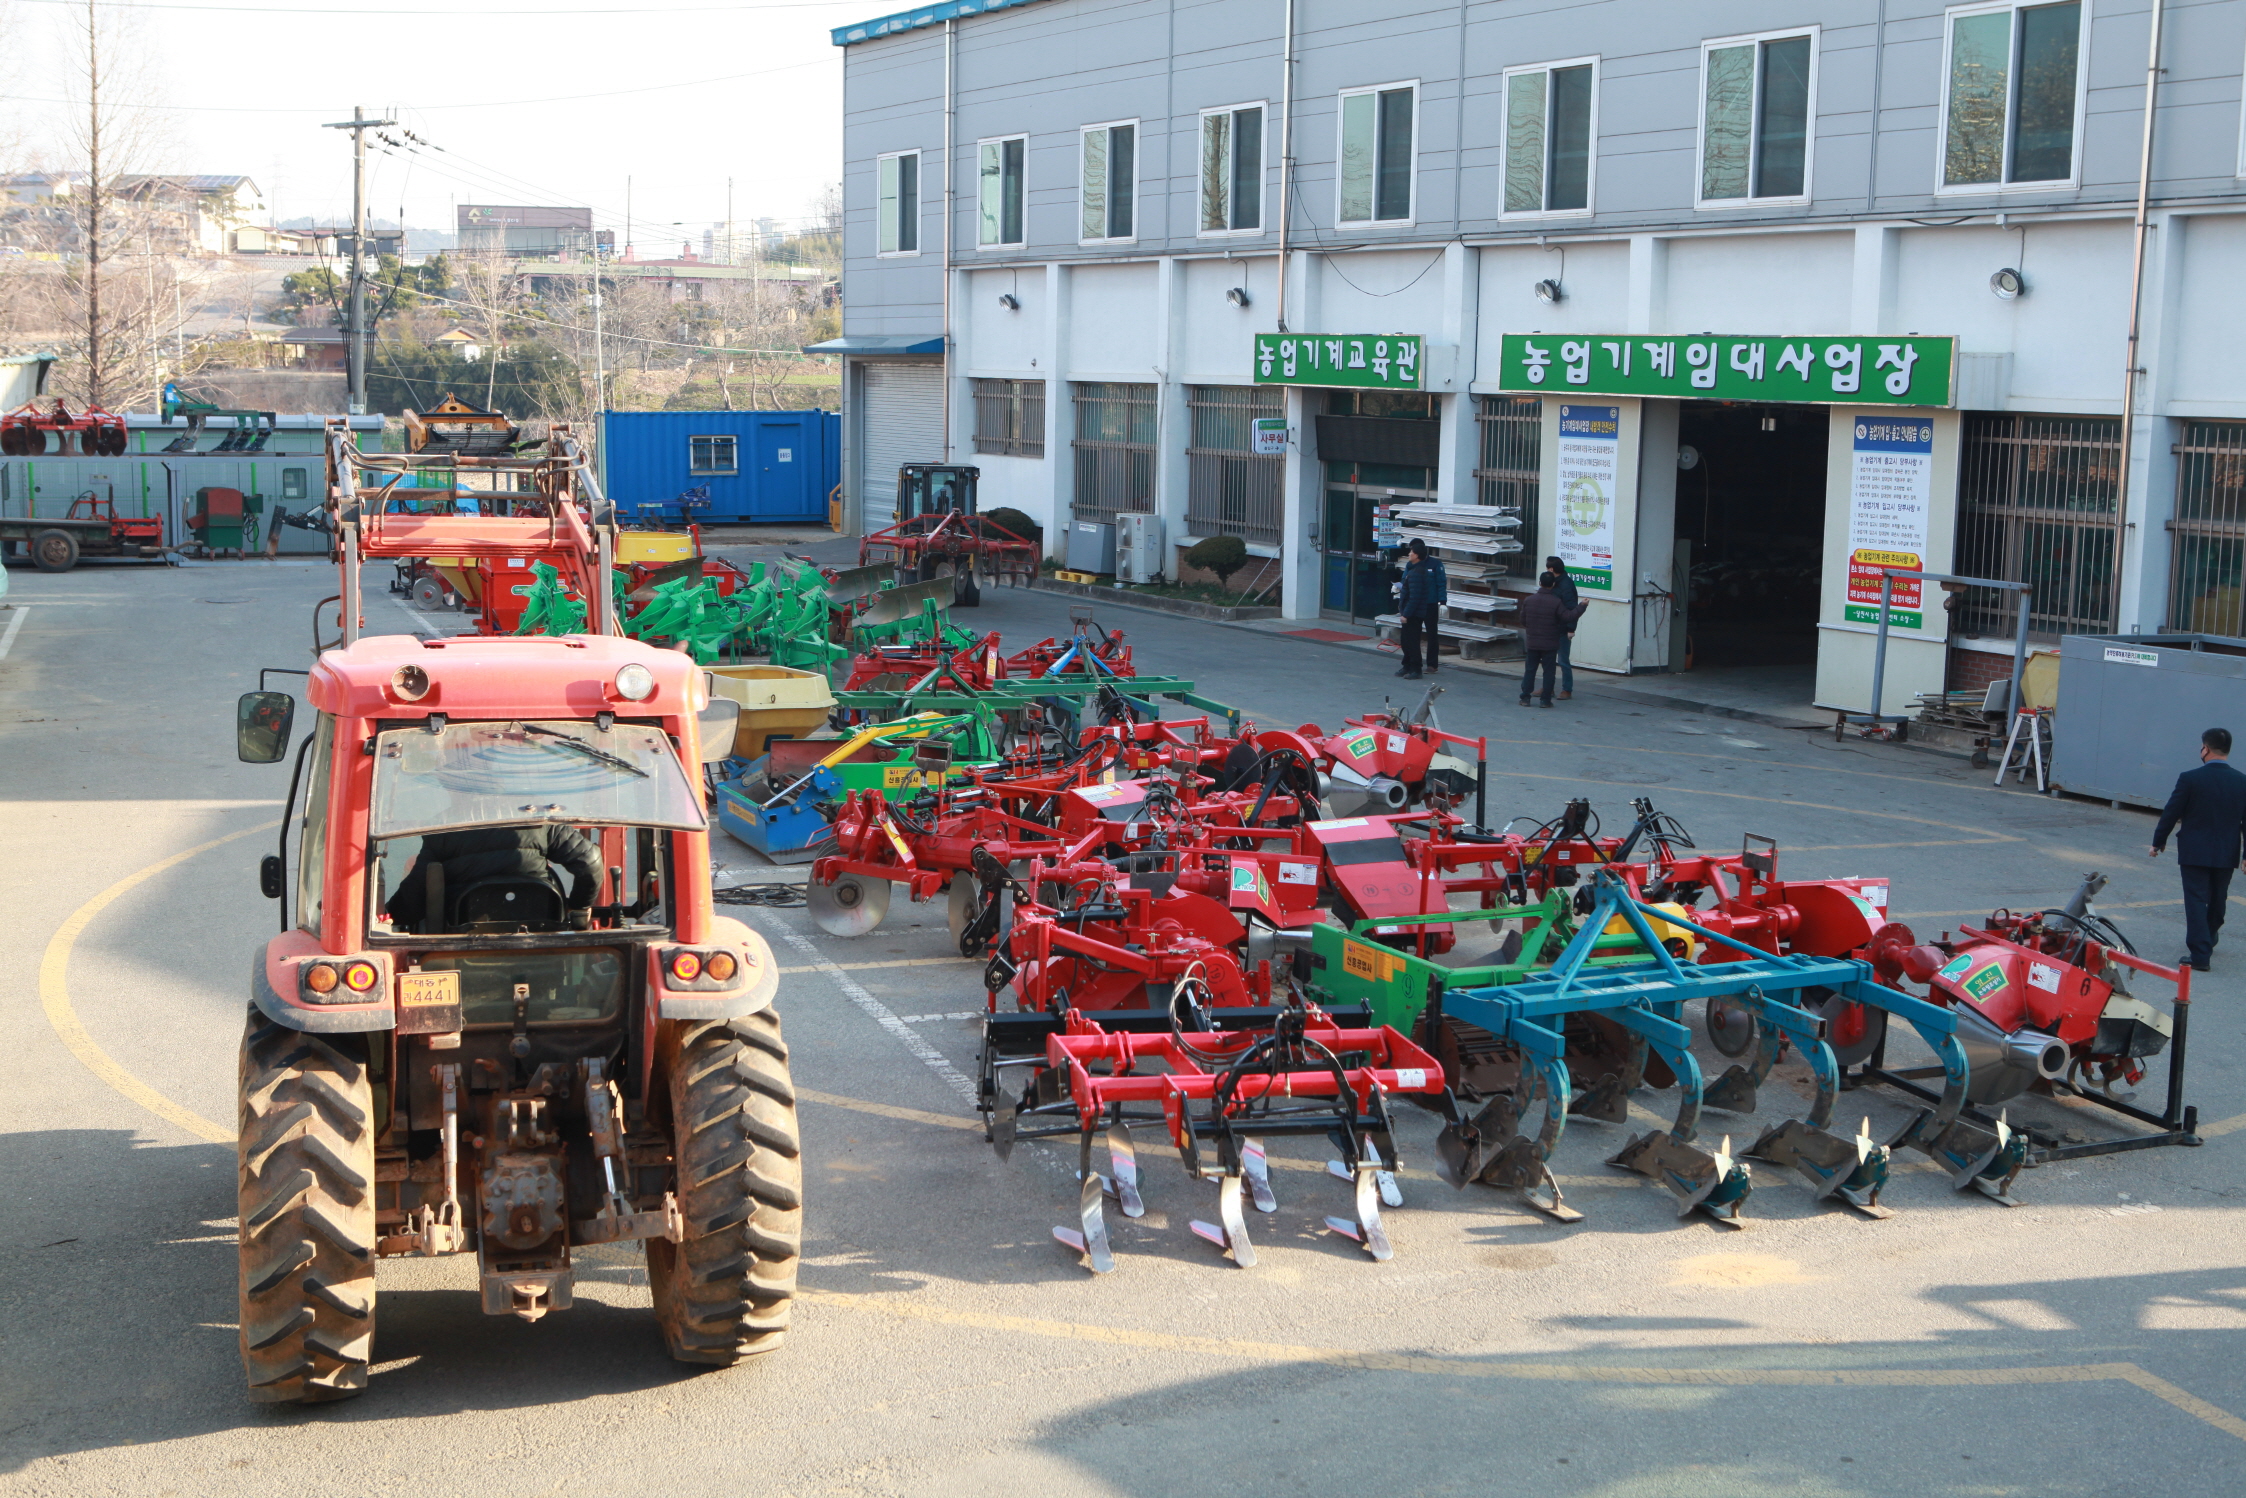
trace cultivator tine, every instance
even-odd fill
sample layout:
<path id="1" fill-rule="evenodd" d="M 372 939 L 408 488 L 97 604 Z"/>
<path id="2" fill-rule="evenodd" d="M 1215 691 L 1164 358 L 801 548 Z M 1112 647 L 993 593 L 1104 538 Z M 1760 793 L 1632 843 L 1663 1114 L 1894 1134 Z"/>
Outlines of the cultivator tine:
<path id="1" fill-rule="evenodd" d="M 1381 1200 L 1386 1206 L 1399 1207 L 1403 1205 L 1401 1191 L 1393 1171 L 1385 1168 L 1377 1145 L 1368 1139 L 1364 1145 L 1365 1157 L 1374 1166 Z M 1344 1162 L 1337 1159 L 1327 1161 L 1327 1173 L 1345 1181 L 1354 1179 L 1354 1171 Z"/>
<path id="2" fill-rule="evenodd" d="M 1678 1203 L 1678 1217 L 1688 1216 L 1696 1209 L 1705 1211 L 1720 1222 L 1737 1225 L 1740 1207 L 1752 1190 L 1749 1167 L 1733 1163 L 1728 1137 L 1720 1150 L 1712 1155 L 1662 1129 L 1632 1138 L 1607 1164 L 1644 1174 L 1666 1187 Z"/>
<path id="3" fill-rule="evenodd" d="M 1081 1135 L 1079 1210 L 1081 1231 L 1058 1227 L 1053 1230 L 1055 1238 L 1083 1255 L 1087 1267 L 1097 1275 L 1113 1272 L 1115 1264 L 1104 1220 L 1104 1186 L 1102 1178 L 1090 1169 L 1092 1134 L 1088 1129 Z"/>
<path id="4" fill-rule="evenodd" d="M 1878 1220 L 1893 1216 L 1893 1209 L 1879 1205 L 1877 1198 L 1887 1179 L 1891 1152 L 1871 1139 L 1867 1117 L 1858 1136 L 1848 1140 L 1798 1119 L 1770 1128 L 1745 1151 L 1746 1156 L 1795 1171 L 1810 1188 L 1815 1200 L 1836 1199 Z"/>
<path id="5" fill-rule="evenodd" d="M 1126 1125 L 1119 1116 L 1111 1123 L 1107 1133 L 1107 1142 L 1110 1155 L 1110 1174 L 1111 1188 L 1125 1216 L 1136 1219 L 1146 1214 L 1139 1186 L 1140 1175 L 1134 1147 Z"/>
<path id="6" fill-rule="evenodd" d="M 1329 1229 L 1358 1243 L 1375 1261 L 1388 1262 L 1393 1258 L 1393 1248 L 1386 1234 L 1380 1214 L 1381 1193 L 1376 1177 L 1382 1173 L 1368 1160 L 1355 1170 L 1354 1205 L 1356 1222 L 1330 1216 L 1325 1219 Z"/>
<path id="7" fill-rule="evenodd" d="M 1244 1142 L 1241 1152 L 1241 1166 L 1253 1204 L 1260 1213 L 1271 1214 L 1277 1210 L 1276 1198 L 1272 1188 L 1265 1148 L 1261 1140 L 1251 1138 Z"/>
<path id="8" fill-rule="evenodd" d="M 1751 1113 L 1756 1110 L 1758 1090 L 1778 1060 L 1784 1042 L 1782 1031 L 1772 1024 L 1758 1024 L 1755 1055 L 1749 1065 L 1734 1064 L 1718 1079 L 1704 1090 L 1702 1100 L 1704 1106 L 1726 1112 Z"/>
<path id="9" fill-rule="evenodd" d="M 1519 1190 L 1530 1207 L 1564 1224 L 1583 1220 L 1583 1213 L 1567 1206 L 1547 1162 L 1564 1126 L 1568 1093 L 1564 1066 L 1557 1066 L 1549 1083 L 1555 1096 L 1547 1101 L 1546 1123 L 1533 1141 L 1520 1131 L 1521 1108 L 1510 1094 L 1497 1094 L 1473 1121 L 1447 1126 L 1438 1138 L 1438 1154 L 1457 1187 L 1473 1182 Z"/>
<path id="10" fill-rule="evenodd" d="M 2001 1115 L 1992 1129 L 1965 1118 L 1955 1118 L 1939 1136 L 1921 1147 L 1950 1174 L 1953 1190 L 1977 1189 L 2003 1205 L 2016 1206 L 2022 1203 L 2008 1193 L 2011 1183 L 2025 1163 L 2028 1136 L 2010 1130 L 2006 1115 Z"/>
<path id="11" fill-rule="evenodd" d="M 1240 1175 L 1227 1173 L 1219 1178 L 1219 1203 L 1221 1226 L 1194 1219 L 1190 1225 L 1195 1234 L 1231 1253 L 1237 1266 L 1247 1268 L 1255 1266 L 1255 1251 L 1247 1233 L 1244 1211 L 1243 1179 Z"/>

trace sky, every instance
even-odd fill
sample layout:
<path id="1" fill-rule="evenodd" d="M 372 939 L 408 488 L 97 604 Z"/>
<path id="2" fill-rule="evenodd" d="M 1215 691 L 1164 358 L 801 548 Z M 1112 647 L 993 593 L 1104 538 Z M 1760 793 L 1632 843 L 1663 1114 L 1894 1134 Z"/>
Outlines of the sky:
<path id="1" fill-rule="evenodd" d="M 423 143 L 384 155 L 370 136 L 370 214 L 420 227 L 450 229 L 455 203 L 584 205 L 624 243 L 627 211 L 639 256 L 670 255 L 729 214 L 737 225 L 764 216 L 792 228 L 840 173 L 841 51 L 830 43 L 830 28 L 903 9 L 902 0 L 653 0 L 396 0 L 238 0 L 233 5 L 175 0 L 95 0 L 114 33 L 111 99 L 146 131 L 140 171 L 248 174 L 264 189 L 276 217 L 347 221 L 351 200 L 349 132 L 319 128 L 361 107 L 397 121 Z M 83 110 L 85 0 L 0 0 L 0 165 L 70 166 Z"/>

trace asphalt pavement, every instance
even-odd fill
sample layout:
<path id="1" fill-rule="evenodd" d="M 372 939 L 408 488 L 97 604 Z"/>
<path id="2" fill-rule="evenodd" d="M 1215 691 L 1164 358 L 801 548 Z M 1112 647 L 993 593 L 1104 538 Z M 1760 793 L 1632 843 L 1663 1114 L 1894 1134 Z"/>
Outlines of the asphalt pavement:
<path id="1" fill-rule="evenodd" d="M 1493 1189 L 1453 1192 L 1433 1175 L 1434 1120 L 1407 1112 L 1394 1260 L 1380 1265 L 1323 1225 L 1349 1203 L 1312 1144 L 1273 1145 L 1279 1211 L 1252 1221 L 1261 1263 L 1240 1270 L 1187 1226 L 1215 1214 L 1215 1193 L 1142 1138 L 1148 1216 L 1110 1219 L 1120 1270 L 1095 1279 L 1050 1234 L 1074 1214 L 1073 1148 L 1027 1143 L 1001 1164 L 969 1110 L 980 969 L 947 952 L 942 905 L 897 903 L 879 931 L 846 942 L 788 910 L 751 910 L 786 971 L 779 1003 L 794 1050 L 808 1163 L 804 1294 L 786 1347 L 734 1370 L 685 1369 L 663 1356 L 636 1252 L 581 1251 L 578 1306 L 533 1325 L 479 1314 L 471 1259 L 384 1261 L 372 1387 L 355 1402 L 300 1411 L 247 1403 L 235 1344 L 233 1085 L 248 965 L 274 918 L 255 881 L 286 791 L 285 769 L 233 761 L 232 704 L 265 667 L 307 667 L 315 603 L 336 591 L 326 566 L 255 563 L 10 572 L 0 652 L 0 1491 L 11 1494 L 522 1493 L 839 1494 L 1516 1493 L 1558 1498 L 1802 1495 L 2232 1495 L 2246 1488 L 2245 1080 L 2236 954 L 2198 980 L 2189 1082 L 2207 1143 L 2056 1163 L 2023 1172 L 2009 1210 L 1899 1156 L 1883 1222 L 1827 1206 L 1765 1169 L 1739 1229 L 1677 1218 L 1665 1191 L 1602 1163 L 1626 1131 L 1573 1120 L 1554 1165 L 1583 1222 L 1561 1227 Z M 1542 818 L 1587 795 L 1613 828 L 1647 795 L 1714 850 L 1775 836 L 1787 876 L 1885 875 L 1897 916 L 1928 935 L 2003 907 L 2059 904 L 2090 868 L 2112 876 L 2100 906 L 2156 959 L 2182 947 L 2174 865 L 2146 859 L 2149 815 L 1988 786 L 1986 773 L 1922 751 L 1672 712 L 1585 692 L 1552 711 L 1516 708 L 1509 683 L 1443 672 L 1442 725 L 1491 738 L 1493 815 Z M 1326 724 L 1416 690 L 1366 652 L 1116 608 L 1144 670 L 1183 675 L 1267 725 Z M 995 588 L 963 619 L 1022 643 L 1066 629 L 1069 599 Z M 2095 1139 L 2129 1131 L 2086 1106 L 2032 1100 L 2015 1119 Z M 1703 1123 L 1742 1142 L 1806 1096 L 1806 1073 L 1789 1064 L 1765 1092 L 1766 1114 Z M 369 630 L 451 632 L 461 620 L 408 611 L 370 574 Z M 1844 1097 L 1841 1122 L 1891 1132 L 1911 1116 L 1903 1100 L 1870 1088 Z M 724 880 L 773 877 L 720 834 Z M 1632 1123 L 1659 1122 L 1666 1095 L 1642 1092 Z"/>

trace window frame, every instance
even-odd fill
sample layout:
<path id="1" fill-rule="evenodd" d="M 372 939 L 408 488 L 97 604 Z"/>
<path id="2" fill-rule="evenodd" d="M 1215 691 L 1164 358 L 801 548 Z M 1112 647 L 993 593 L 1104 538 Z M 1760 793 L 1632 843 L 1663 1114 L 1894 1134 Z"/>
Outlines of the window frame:
<path id="1" fill-rule="evenodd" d="M 688 435 L 689 449 L 689 477 L 739 476 L 738 434 L 690 434 Z M 705 466 L 696 460 L 696 444 L 705 443 L 724 443 L 732 459 L 730 466 Z"/>
<path id="2" fill-rule="evenodd" d="M 924 204 L 921 188 L 924 154 L 920 147 L 881 153 L 876 157 L 876 258 L 910 258 L 920 255 L 920 230 Z M 887 226 L 882 220 L 883 208 L 881 174 L 884 164 L 907 157 L 914 157 L 914 211 L 912 215 L 913 247 L 909 249 L 886 250 L 881 248 Z M 898 225 L 900 241 L 906 220 L 900 212 Z"/>
<path id="3" fill-rule="evenodd" d="M 1721 210 L 1810 204 L 1813 199 L 1822 40 L 1822 25 L 1814 24 L 1707 39 L 1701 42 L 1693 184 L 1695 210 Z M 1799 194 L 1759 196 L 1754 193 L 1760 158 L 1760 114 L 1764 89 L 1763 44 L 1807 36 L 1810 42 L 1803 152 L 1803 188 Z M 1708 128 L 1708 78 L 1713 52 L 1748 45 L 1756 49 L 1750 105 L 1746 197 L 1704 198 Z"/>
<path id="4" fill-rule="evenodd" d="M 1050 381 L 1043 377 L 1000 376 L 970 376 L 970 399 L 974 404 L 974 420 L 968 437 L 973 451 L 980 456 L 1009 456 L 1041 461 L 1046 457 L 1049 390 Z M 981 427 L 989 402 L 1005 401 L 1008 417 L 1009 433 L 986 435 Z M 1037 405 L 1037 421 L 1032 431 L 1027 406 L 1033 399 Z M 1008 387 L 1003 391 L 983 388 L 997 383 Z M 1037 386 L 1034 393 L 1024 387 Z"/>
<path id="5" fill-rule="evenodd" d="M 1333 222 L 1337 229 L 1413 228 L 1417 221 L 1417 162 L 1420 137 L 1421 79 L 1415 78 L 1340 89 L 1336 92 L 1336 119 Z M 1378 160 L 1380 151 L 1378 95 L 1400 89 L 1410 89 L 1412 147 L 1407 178 L 1407 210 L 1404 218 L 1378 218 Z M 1342 218 L 1346 140 L 1346 100 L 1359 95 L 1375 96 L 1374 174 L 1372 208 L 1374 217 L 1352 220 Z"/>
<path id="6" fill-rule="evenodd" d="M 1270 149 L 1270 100 L 1253 100 L 1234 104 L 1208 107 L 1198 111 L 1200 122 L 1196 137 L 1196 193 L 1195 214 L 1196 238 L 1226 238 L 1259 236 L 1268 232 Z M 1257 194 L 1257 225 L 1252 228 L 1232 228 L 1213 229 L 1202 227 L 1207 217 L 1207 179 L 1200 163 L 1205 150 L 1209 118 L 1220 115 L 1234 116 L 1251 109 L 1263 116 L 1259 132 L 1259 152 L 1254 171 Z M 1228 179 L 1227 224 L 1235 216 L 1229 188 L 1238 182 L 1238 126 L 1235 120 L 1228 152 Z"/>
<path id="7" fill-rule="evenodd" d="M 1596 180 L 1598 159 L 1601 56 L 1596 54 L 1550 62 L 1523 64 L 1504 68 L 1498 90 L 1499 218 L 1506 221 L 1592 218 L 1596 210 Z M 1547 74 L 1545 112 L 1545 156 L 1540 171 L 1540 200 L 1549 201 L 1551 97 L 1549 75 L 1554 71 L 1587 65 L 1591 68 L 1591 103 L 1587 148 L 1585 206 L 1579 209 L 1539 209 L 1510 211 L 1504 207 L 1506 175 L 1511 163 L 1507 144 L 1509 87 L 1513 75 Z"/>
<path id="8" fill-rule="evenodd" d="M 2093 0 L 2079 0 L 2075 97 L 2071 130 L 2070 169 L 2067 177 L 2018 182 L 2009 180 L 2017 135 L 2018 12 L 2069 2 L 2065 0 L 1979 0 L 1975 3 L 1947 6 L 1940 15 L 1943 29 L 1939 96 L 1936 113 L 1934 191 L 1937 196 L 1978 195 L 2079 189 L 2082 182 L 2083 145 L 2087 111 L 2090 42 L 2093 32 Z M 1949 147 L 1953 47 L 1956 21 L 1967 16 L 2006 13 L 2013 17 L 2008 45 L 2003 154 L 1997 182 L 1950 185 L 1945 181 Z"/>
<path id="9" fill-rule="evenodd" d="M 1027 245 L 1027 188 L 1029 135 L 1026 131 L 980 139 L 975 142 L 976 182 L 975 200 L 971 206 L 977 222 L 977 236 L 976 247 L 979 252 L 1017 250 Z M 1019 181 L 1021 230 L 1022 238 L 1013 241 L 995 240 L 986 242 L 981 237 L 983 222 L 981 195 L 983 149 L 989 145 L 1001 148 L 1001 194 L 1004 190 L 1003 148 L 1007 143 L 1016 141 L 1022 144 L 1022 165 Z M 1000 232 L 1003 232 L 1003 201 L 1000 208 Z"/>
<path id="10" fill-rule="evenodd" d="M 1136 242 L 1139 219 L 1140 155 L 1139 149 L 1143 136 L 1140 119 L 1135 117 L 1081 125 L 1078 131 L 1077 162 L 1079 175 L 1077 214 L 1078 244 L 1090 246 L 1131 244 Z M 1122 235 L 1111 234 L 1096 238 L 1083 236 L 1086 151 L 1089 134 L 1095 131 L 1111 131 L 1125 127 L 1132 129 L 1133 155 L 1132 178 L 1129 196 L 1129 209 L 1132 233 Z M 1116 197 L 1111 188 L 1102 210 L 1111 229 Z M 1108 140 L 1108 171 L 1113 172 L 1113 138 L 1111 133 Z M 1025 233 L 1026 237 L 1026 152 L 1025 148 Z"/>

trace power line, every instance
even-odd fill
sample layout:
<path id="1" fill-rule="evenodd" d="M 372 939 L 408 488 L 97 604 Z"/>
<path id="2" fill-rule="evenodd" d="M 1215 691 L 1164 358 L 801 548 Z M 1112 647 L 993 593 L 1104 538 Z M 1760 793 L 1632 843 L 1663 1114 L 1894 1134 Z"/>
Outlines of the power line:
<path id="1" fill-rule="evenodd" d="M 683 14 L 828 8 L 848 4 L 862 8 L 871 0 L 747 0 L 743 3 L 722 5 L 656 5 L 615 7 L 501 9 L 497 8 L 450 8 L 432 9 L 324 7 L 308 12 L 300 6 L 285 7 L 184 3 L 151 3 L 147 0 L 104 0 L 108 9 L 129 9 L 156 12 L 215 12 L 286 16 L 298 21 L 321 16 L 418 16 L 517 18 L 625 15 Z M 84 0 L 29 0 L 29 3 L 50 3 L 84 9 Z"/>
<path id="2" fill-rule="evenodd" d="M 499 310 L 425 291 L 414 291 L 417 298 L 463 308 L 487 317 L 497 316 L 500 320 L 517 319 L 541 324 L 591 337 L 594 330 L 582 325 L 568 324 L 527 311 Z M 810 357 L 800 349 L 773 349 L 739 348 L 693 343 L 623 334 L 604 328 L 602 336 L 606 339 L 628 341 L 703 352 L 754 355 L 777 355 L 800 358 Z"/>

